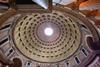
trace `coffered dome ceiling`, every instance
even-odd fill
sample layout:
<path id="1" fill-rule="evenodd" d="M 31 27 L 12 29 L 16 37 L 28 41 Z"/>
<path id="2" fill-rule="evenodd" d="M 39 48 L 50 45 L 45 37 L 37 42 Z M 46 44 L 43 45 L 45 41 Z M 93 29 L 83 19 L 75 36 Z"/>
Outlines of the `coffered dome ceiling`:
<path id="1" fill-rule="evenodd" d="M 26 56 L 34 60 L 42 62 L 55 62 L 63 60 L 67 58 L 72 55 L 72 54 L 76 52 L 76 51 L 80 45 L 81 39 L 81 34 L 77 23 L 74 22 L 77 22 L 73 20 L 67 16 L 64 16 L 64 14 L 60 12 L 54 11 L 52 13 L 36 14 L 27 15 L 20 20 L 16 25 L 14 29 L 14 40 L 17 48 Z"/>

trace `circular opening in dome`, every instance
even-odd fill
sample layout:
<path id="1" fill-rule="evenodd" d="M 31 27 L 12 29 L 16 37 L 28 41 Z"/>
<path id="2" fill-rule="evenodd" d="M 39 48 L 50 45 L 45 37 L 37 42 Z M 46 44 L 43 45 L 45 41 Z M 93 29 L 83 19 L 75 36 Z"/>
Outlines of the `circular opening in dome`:
<path id="1" fill-rule="evenodd" d="M 48 36 L 52 36 L 54 31 L 53 30 L 53 29 L 49 27 L 44 29 L 44 34 Z"/>

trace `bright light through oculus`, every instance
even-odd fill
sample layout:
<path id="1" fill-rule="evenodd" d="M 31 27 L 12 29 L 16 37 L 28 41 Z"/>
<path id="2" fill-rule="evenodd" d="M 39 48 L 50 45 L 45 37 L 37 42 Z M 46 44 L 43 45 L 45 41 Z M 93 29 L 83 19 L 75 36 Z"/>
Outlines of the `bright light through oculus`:
<path id="1" fill-rule="evenodd" d="M 44 35 L 51 36 L 53 33 L 53 29 L 51 28 L 45 28 L 44 33 L 46 34 Z"/>

